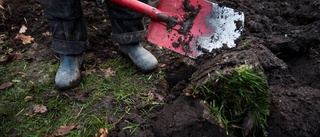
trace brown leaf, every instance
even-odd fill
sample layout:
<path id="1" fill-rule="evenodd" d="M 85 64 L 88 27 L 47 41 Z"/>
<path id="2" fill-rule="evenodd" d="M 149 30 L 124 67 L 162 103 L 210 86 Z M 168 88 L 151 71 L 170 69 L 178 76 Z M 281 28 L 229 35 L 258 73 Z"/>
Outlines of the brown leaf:
<path id="1" fill-rule="evenodd" d="M 33 109 L 34 113 L 45 113 L 47 110 L 46 106 L 45 106 L 41 104 L 41 105 L 38 104 L 34 106 Z"/>
<path id="2" fill-rule="evenodd" d="M 25 44 L 29 44 L 35 39 L 30 36 L 27 36 L 23 34 L 17 34 L 17 37 L 16 35 L 15 39 L 19 39 L 23 41 L 22 42 L 25 46 Z"/>
<path id="3" fill-rule="evenodd" d="M 4 39 L 6 39 L 7 38 L 5 34 L 1 34 L 0 37 L 0 44 L 4 43 Z"/>
<path id="4" fill-rule="evenodd" d="M 166 67 L 166 64 L 162 64 L 161 67 L 162 68 Z"/>
<path id="5" fill-rule="evenodd" d="M 24 25 L 23 24 L 19 31 L 20 34 L 25 33 L 27 29 L 28 28 Z"/>
<path id="6" fill-rule="evenodd" d="M 149 98 L 153 100 L 159 99 L 157 100 L 162 101 L 164 100 L 164 98 L 162 95 L 152 92 L 154 91 L 149 91 L 147 95 L 148 97 Z"/>
<path id="7" fill-rule="evenodd" d="M 54 132 L 54 135 L 57 136 L 64 136 L 70 133 L 70 131 L 78 128 L 78 126 L 74 125 L 71 125 L 67 126 L 60 126 L 60 128 Z"/>
<path id="8" fill-rule="evenodd" d="M 4 4 L 4 0 L 0 0 L 0 5 L 3 5 Z"/>
<path id="9" fill-rule="evenodd" d="M 13 83 L 12 82 L 8 82 L 6 83 L 5 83 L 0 86 L 0 90 L 8 89 L 9 88 L 13 86 Z"/>
<path id="10" fill-rule="evenodd" d="M 21 60 L 23 58 L 21 54 L 19 53 L 7 53 L 9 54 L 1 57 L 0 58 L 0 63 L 7 63 L 11 61 L 17 60 Z"/>
<path id="11" fill-rule="evenodd" d="M 82 73 L 86 75 L 90 75 L 96 72 L 96 69 L 89 69 L 91 70 L 86 70 L 82 72 Z"/>
<path id="12" fill-rule="evenodd" d="M 22 60 L 23 58 L 22 54 L 20 53 L 14 53 L 9 55 L 13 56 L 13 59 L 16 60 Z"/>
<path id="13" fill-rule="evenodd" d="M 0 63 L 5 62 L 7 61 L 7 57 L 6 56 L 2 56 L 1 58 L 0 56 Z"/>
<path id="14" fill-rule="evenodd" d="M 13 49 L 11 48 L 9 48 L 7 52 L 8 54 L 12 54 L 13 53 Z"/>
<path id="15" fill-rule="evenodd" d="M 105 69 L 103 71 L 105 79 L 106 78 L 110 77 L 111 76 L 115 76 L 115 73 L 117 73 L 110 68 Z"/>
<path id="16" fill-rule="evenodd" d="M 99 133 L 100 133 L 100 137 L 107 137 L 108 133 L 108 129 L 106 128 L 100 128 Z"/>
<path id="17" fill-rule="evenodd" d="M 47 31 L 43 33 L 42 34 L 42 35 L 47 37 L 52 35 L 52 33 L 48 31 Z"/>
<path id="18" fill-rule="evenodd" d="M 153 92 L 149 91 L 148 93 L 148 97 L 153 100 L 155 99 L 155 96 Z"/>

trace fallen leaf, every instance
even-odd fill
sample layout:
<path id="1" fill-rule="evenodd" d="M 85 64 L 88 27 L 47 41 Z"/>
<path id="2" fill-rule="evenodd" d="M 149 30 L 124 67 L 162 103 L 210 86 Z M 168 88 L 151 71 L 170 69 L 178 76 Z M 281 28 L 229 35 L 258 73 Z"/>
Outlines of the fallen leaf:
<path id="1" fill-rule="evenodd" d="M 0 0 L 0 5 L 2 6 L 4 4 L 4 0 Z"/>
<path id="2" fill-rule="evenodd" d="M 24 25 L 23 24 L 19 31 L 20 34 L 25 33 L 27 29 L 28 28 Z"/>
<path id="3" fill-rule="evenodd" d="M 108 133 L 108 129 L 106 128 L 100 128 L 99 132 L 100 134 L 100 136 L 98 137 L 107 137 Z"/>
<path id="4" fill-rule="evenodd" d="M 45 32 L 41 34 L 44 36 L 48 36 L 47 37 L 52 35 L 52 33 L 48 31 Z"/>
<path id="5" fill-rule="evenodd" d="M 157 100 L 162 101 L 164 100 L 164 97 L 162 95 L 155 93 L 151 91 L 149 91 L 147 95 L 148 97 L 149 98 L 153 100 L 159 99 Z"/>
<path id="6" fill-rule="evenodd" d="M 5 34 L 1 34 L 0 37 L 0 44 L 3 44 L 4 43 L 4 39 L 6 39 L 7 38 Z"/>
<path id="7" fill-rule="evenodd" d="M 13 50 L 12 48 L 9 48 L 7 52 L 8 54 L 12 54 Z"/>
<path id="8" fill-rule="evenodd" d="M 25 102 L 28 102 L 34 99 L 33 98 L 32 96 L 26 96 L 24 99 Z"/>
<path id="9" fill-rule="evenodd" d="M 41 104 L 41 105 L 38 104 L 34 106 L 33 109 L 34 113 L 45 113 L 47 110 L 46 106 L 45 106 Z"/>
<path id="10" fill-rule="evenodd" d="M 156 94 L 156 98 L 160 101 L 163 101 L 164 100 L 164 96 L 160 94 Z"/>
<path id="11" fill-rule="evenodd" d="M 11 61 L 17 60 L 21 60 L 23 58 L 21 54 L 19 53 L 9 53 L 9 55 L 5 55 L 1 57 L 0 58 L 0 63 L 7 63 Z"/>
<path id="12" fill-rule="evenodd" d="M 20 53 L 13 53 L 9 55 L 12 56 L 13 56 L 13 60 L 22 60 L 23 58 L 22 54 Z"/>
<path id="13" fill-rule="evenodd" d="M 5 62 L 7 61 L 7 57 L 6 56 L 2 56 L 1 58 L 0 56 L 0 63 Z"/>
<path id="14" fill-rule="evenodd" d="M 193 96 L 191 93 L 187 92 L 184 94 L 187 96 Z"/>
<path id="15" fill-rule="evenodd" d="M 96 72 L 96 69 L 89 69 L 91 70 L 86 70 L 82 72 L 83 74 L 88 75 L 92 74 Z"/>
<path id="16" fill-rule="evenodd" d="M 78 129 L 82 126 L 78 125 L 71 124 L 73 125 L 65 126 L 60 126 L 60 128 L 54 132 L 54 136 L 64 136 L 70 133 L 71 130 Z"/>
<path id="17" fill-rule="evenodd" d="M 149 91 L 148 93 L 148 97 L 153 100 L 155 99 L 155 96 L 153 92 Z"/>
<path id="18" fill-rule="evenodd" d="M 13 83 L 12 82 L 8 82 L 6 83 L 5 83 L 0 86 L 0 90 L 8 89 L 9 88 L 13 86 Z"/>
<path id="19" fill-rule="evenodd" d="M 105 79 L 106 78 L 110 77 L 111 76 L 115 76 L 115 73 L 117 73 L 110 68 L 105 69 L 103 71 Z"/>
<path id="20" fill-rule="evenodd" d="M 11 30 L 14 30 L 18 28 L 17 26 L 12 25 L 11 28 Z"/>
<path id="21" fill-rule="evenodd" d="M 27 36 L 23 34 L 17 34 L 17 37 L 16 35 L 15 39 L 19 39 L 22 40 L 22 44 L 25 44 L 23 45 L 28 44 L 29 44 L 35 39 L 30 36 Z"/>
<path id="22" fill-rule="evenodd" d="M 36 104 L 38 105 L 34 105 L 32 109 L 29 110 L 29 114 L 27 114 L 31 117 L 32 117 L 39 113 L 45 113 L 47 110 L 46 106 L 45 106 L 41 104 L 42 105 Z"/>

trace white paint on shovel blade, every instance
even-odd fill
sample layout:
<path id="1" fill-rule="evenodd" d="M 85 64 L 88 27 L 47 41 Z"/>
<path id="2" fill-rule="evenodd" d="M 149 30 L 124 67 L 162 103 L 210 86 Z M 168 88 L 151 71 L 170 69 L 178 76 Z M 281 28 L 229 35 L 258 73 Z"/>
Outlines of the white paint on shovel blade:
<path id="1" fill-rule="evenodd" d="M 227 45 L 229 48 L 236 47 L 235 40 L 239 38 L 243 29 L 244 23 L 244 15 L 242 12 L 238 12 L 233 9 L 226 7 L 222 7 L 217 4 L 213 3 L 213 9 L 211 14 L 206 20 L 209 26 L 214 30 L 214 34 L 207 36 L 203 36 L 198 38 L 197 41 L 197 45 L 201 46 L 201 48 L 211 51 L 214 49 L 220 48 L 224 45 Z M 238 27 L 238 29 L 236 25 L 236 22 L 240 23 Z"/>

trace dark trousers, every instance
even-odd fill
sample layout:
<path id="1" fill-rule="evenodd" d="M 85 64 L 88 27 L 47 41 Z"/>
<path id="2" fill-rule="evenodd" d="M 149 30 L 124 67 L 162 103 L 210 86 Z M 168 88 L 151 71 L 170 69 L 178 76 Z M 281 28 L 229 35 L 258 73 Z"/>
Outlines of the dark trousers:
<path id="1" fill-rule="evenodd" d="M 51 45 L 54 52 L 61 54 L 80 54 L 87 50 L 89 46 L 88 37 L 81 4 L 80 0 L 40 0 L 40 3 L 44 11 L 44 15 L 49 21 L 50 28 L 52 32 L 52 41 Z M 112 3 L 107 3 L 108 7 L 107 7 L 112 27 L 112 33 L 111 38 L 116 42 L 123 44 L 130 44 L 140 42 L 145 38 L 140 37 L 136 37 L 143 35 L 145 31 L 142 21 L 143 15 Z M 139 0 L 146 3 L 148 0 Z"/>

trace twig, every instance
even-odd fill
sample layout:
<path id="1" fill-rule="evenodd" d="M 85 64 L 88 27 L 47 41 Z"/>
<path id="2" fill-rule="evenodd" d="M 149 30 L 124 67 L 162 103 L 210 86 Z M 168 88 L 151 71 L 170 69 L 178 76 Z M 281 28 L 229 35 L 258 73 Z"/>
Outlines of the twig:
<path id="1" fill-rule="evenodd" d="M 83 109 L 83 105 L 77 115 L 78 118 L 81 113 Z"/>
<path id="2" fill-rule="evenodd" d="M 0 11 L 0 12 L 3 17 L 3 19 L 7 19 L 2 11 Z"/>
<path id="3" fill-rule="evenodd" d="M 24 110 L 24 108 L 18 112 L 15 116 L 17 116 L 23 112 Z"/>

